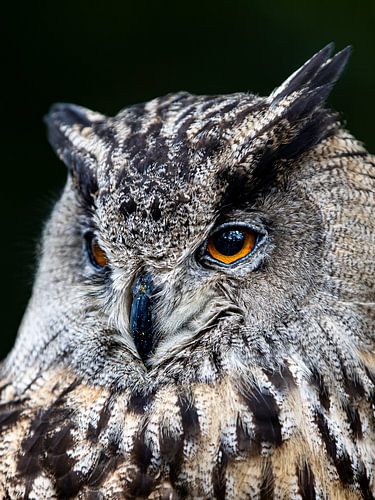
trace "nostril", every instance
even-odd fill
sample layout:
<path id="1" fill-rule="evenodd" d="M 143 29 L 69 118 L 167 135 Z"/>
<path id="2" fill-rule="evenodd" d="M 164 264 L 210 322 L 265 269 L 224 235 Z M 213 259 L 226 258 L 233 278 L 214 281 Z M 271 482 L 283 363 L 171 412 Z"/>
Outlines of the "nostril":
<path id="1" fill-rule="evenodd" d="M 138 352 L 144 362 L 149 357 L 154 345 L 153 310 L 153 305 L 155 301 L 153 294 L 154 288 L 152 277 L 149 273 L 142 273 L 135 281 L 132 288 L 132 301 L 130 313 L 130 328 L 133 339 Z"/>

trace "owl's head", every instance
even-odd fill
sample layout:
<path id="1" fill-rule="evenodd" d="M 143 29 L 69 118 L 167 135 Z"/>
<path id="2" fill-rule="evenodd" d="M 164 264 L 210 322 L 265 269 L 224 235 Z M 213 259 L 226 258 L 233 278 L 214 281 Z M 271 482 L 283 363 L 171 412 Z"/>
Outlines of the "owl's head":
<path id="1" fill-rule="evenodd" d="M 373 345 L 368 333 L 369 318 L 366 304 L 373 301 L 374 286 L 370 278 L 374 265 L 370 234 L 368 183 L 363 147 L 341 128 L 337 115 L 323 105 L 348 60 L 348 48 L 331 58 L 331 45 L 319 52 L 266 98 L 244 93 L 219 96 L 194 96 L 187 93 L 176 93 L 124 109 L 113 119 L 73 104 L 55 104 L 46 118 L 51 144 L 69 170 L 67 185 L 44 231 L 42 256 L 32 299 L 19 340 L 18 357 L 31 366 L 37 362 L 42 369 L 58 359 L 98 383 L 129 385 L 198 381 L 208 383 L 225 373 L 234 374 L 245 371 L 274 373 L 282 371 L 287 361 L 312 375 L 318 362 L 328 378 L 336 361 L 344 356 L 352 370 L 360 370 L 356 352 Z"/>

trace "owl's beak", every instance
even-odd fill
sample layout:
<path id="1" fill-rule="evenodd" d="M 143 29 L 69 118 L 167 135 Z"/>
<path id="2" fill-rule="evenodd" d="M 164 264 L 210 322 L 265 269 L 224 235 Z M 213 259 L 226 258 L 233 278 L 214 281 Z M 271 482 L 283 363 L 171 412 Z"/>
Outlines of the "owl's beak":
<path id="1" fill-rule="evenodd" d="M 154 343 L 153 312 L 153 305 L 155 300 L 153 296 L 154 291 L 154 287 L 151 275 L 147 273 L 142 273 L 135 281 L 132 288 L 132 296 L 133 294 L 130 316 L 130 328 L 133 339 L 138 352 L 142 360 L 145 361 L 149 356 L 152 350 Z"/>

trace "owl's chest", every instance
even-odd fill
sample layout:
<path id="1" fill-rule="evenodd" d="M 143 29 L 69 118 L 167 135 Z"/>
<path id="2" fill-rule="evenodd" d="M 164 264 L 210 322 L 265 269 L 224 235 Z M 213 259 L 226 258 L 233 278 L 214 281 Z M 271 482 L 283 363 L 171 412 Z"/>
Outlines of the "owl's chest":
<path id="1" fill-rule="evenodd" d="M 340 449 L 333 455 L 332 448 L 336 442 L 325 415 L 314 416 L 308 402 L 303 400 L 297 387 L 282 396 L 273 390 L 240 389 L 227 380 L 215 387 L 202 384 L 193 386 L 186 390 L 172 386 L 164 387 L 151 396 L 129 393 L 113 394 L 104 389 L 85 384 L 57 373 L 42 388 L 38 388 L 23 401 L 3 402 L 0 416 L 1 442 L 0 489 L 12 498 L 30 497 L 45 498 L 234 498 L 371 498 L 371 484 L 364 467 L 361 483 L 354 467 L 355 459 L 365 465 L 366 455 L 360 456 L 353 446 L 346 460 L 340 459 Z"/>

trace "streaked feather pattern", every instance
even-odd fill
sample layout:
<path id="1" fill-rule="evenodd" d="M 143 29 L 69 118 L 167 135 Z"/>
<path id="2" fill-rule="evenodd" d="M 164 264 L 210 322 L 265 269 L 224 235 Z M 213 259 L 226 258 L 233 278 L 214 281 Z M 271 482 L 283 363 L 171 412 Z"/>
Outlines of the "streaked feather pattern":
<path id="1" fill-rule="evenodd" d="M 314 499 L 372 499 L 375 493 L 375 469 L 374 198 L 375 160 L 341 125 L 336 114 L 324 108 L 324 102 L 348 60 L 349 48 L 331 57 L 332 47 L 326 46 L 266 99 L 246 94 L 201 97 L 179 92 L 125 109 L 112 119 L 74 105 L 55 105 L 46 119 L 51 144 L 70 171 L 67 185 L 44 231 L 42 256 L 31 300 L 14 349 L 2 366 L 0 393 L 0 490 L 2 498 L 44 498 L 119 499 L 123 498 Z M 203 242 L 220 221 L 240 221 L 262 230 L 266 241 L 248 264 L 222 270 L 208 269 L 198 263 Z M 145 270 L 155 281 L 154 347 L 144 362 L 138 355 L 129 323 L 134 279 Z M 110 268 L 97 273 L 87 260 L 83 241 L 87 230 L 95 233 L 110 262 Z"/>

